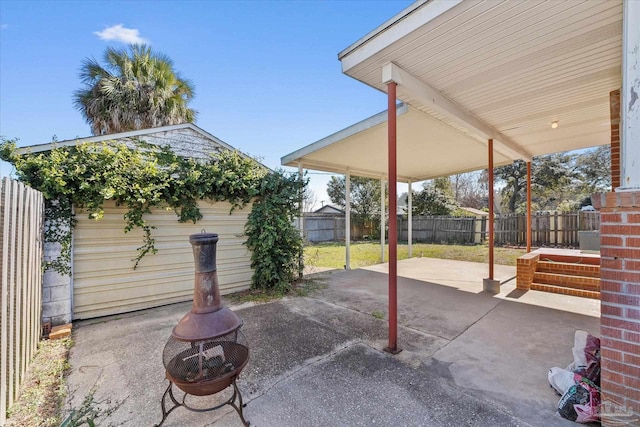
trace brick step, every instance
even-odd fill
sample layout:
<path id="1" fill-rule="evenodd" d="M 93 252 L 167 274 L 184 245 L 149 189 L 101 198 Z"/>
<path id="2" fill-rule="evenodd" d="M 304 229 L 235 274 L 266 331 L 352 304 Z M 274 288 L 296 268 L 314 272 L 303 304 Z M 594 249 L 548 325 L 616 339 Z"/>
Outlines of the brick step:
<path id="1" fill-rule="evenodd" d="M 537 264 L 536 271 L 546 273 L 557 273 L 567 275 L 585 276 L 589 277 L 600 278 L 600 266 L 598 265 L 583 264 L 563 262 L 543 261 L 538 261 Z"/>
<path id="2" fill-rule="evenodd" d="M 540 284 L 547 284 L 557 286 L 562 286 L 576 289 L 580 289 L 594 291 L 600 291 L 600 278 L 554 273 L 549 273 L 536 271 L 534 274 L 533 281 Z"/>
<path id="3" fill-rule="evenodd" d="M 539 254 L 539 261 L 549 261 L 561 263 L 566 263 L 584 265 L 593 265 L 600 266 L 600 257 L 596 256 L 591 256 L 584 254 L 553 254 L 541 252 Z"/>
<path id="4" fill-rule="evenodd" d="M 532 283 L 530 289 L 539 291 L 575 296 L 596 299 L 600 299 L 600 292 L 596 291 L 577 289 L 560 286 L 536 283 Z"/>

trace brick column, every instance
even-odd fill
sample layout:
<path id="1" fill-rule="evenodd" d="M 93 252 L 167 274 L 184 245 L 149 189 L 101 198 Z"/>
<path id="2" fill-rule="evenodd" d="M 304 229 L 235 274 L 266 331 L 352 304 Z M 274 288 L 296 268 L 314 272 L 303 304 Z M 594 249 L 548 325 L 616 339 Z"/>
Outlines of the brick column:
<path id="1" fill-rule="evenodd" d="M 601 336 L 602 376 L 601 380 L 603 399 L 606 404 L 603 411 L 603 425 L 620 425 L 615 422 L 625 421 L 632 425 L 640 425 L 640 191 L 625 191 L 593 195 L 594 206 L 601 211 Z M 626 419 L 615 419 L 627 411 Z"/>
<path id="2" fill-rule="evenodd" d="M 517 259 L 517 274 L 516 281 L 517 289 L 525 290 L 529 290 L 533 282 L 534 274 L 536 270 L 537 264 L 539 260 L 539 254 L 531 253 L 527 253 Z"/>
<path id="3" fill-rule="evenodd" d="M 609 93 L 609 111 L 611 119 L 611 187 L 613 191 L 620 186 L 620 89 L 619 89 Z"/>
<path id="4" fill-rule="evenodd" d="M 640 103 L 637 98 L 640 91 L 640 69 L 637 65 L 640 61 L 640 1 L 624 0 L 623 4 L 622 59 L 622 84 L 618 96 L 615 92 L 610 95 L 612 142 L 612 168 L 620 168 L 620 173 L 612 172 L 614 192 L 595 196 L 594 207 L 601 210 L 600 236 L 601 240 L 601 320 L 602 372 L 601 381 L 603 402 L 601 414 L 604 427 L 623 425 L 640 426 L 640 167 Z M 619 153 L 615 153 L 614 139 L 619 141 Z"/>
<path id="5" fill-rule="evenodd" d="M 610 92 L 610 110 L 611 132 L 610 142 L 611 156 L 611 177 L 612 189 L 613 191 L 620 186 L 621 169 L 620 166 L 620 131 L 619 127 L 620 121 L 620 89 Z"/>

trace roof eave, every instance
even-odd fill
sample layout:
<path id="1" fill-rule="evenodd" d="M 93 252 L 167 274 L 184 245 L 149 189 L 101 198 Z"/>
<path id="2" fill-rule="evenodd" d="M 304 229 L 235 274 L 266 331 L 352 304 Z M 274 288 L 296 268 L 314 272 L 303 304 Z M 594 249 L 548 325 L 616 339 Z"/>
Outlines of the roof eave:
<path id="1" fill-rule="evenodd" d="M 297 166 L 297 163 L 305 156 L 329 146 L 336 142 L 372 128 L 386 122 L 388 118 L 388 109 L 332 134 L 291 153 L 286 155 L 281 158 L 281 164 L 284 166 Z M 408 112 L 408 106 L 402 102 L 396 105 L 396 113 L 398 117 Z"/>
<path id="2" fill-rule="evenodd" d="M 141 136 L 160 132 L 164 132 L 182 129 L 190 129 L 217 144 L 231 151 L 237 152 L 246 158 L 252 159 L 266 169 L 273 170 L 255 158 L 241 151 L 192 123 L 181 123 L 183 124 L 170 125 L 153 128 L 130 131 L 120 133 L 72 139 L 56 142 L 19 147 L 16 152 L 21 155 L 45 152 L 50 151 L 55 148 L 71 147 L 83 143 L 94 143 Z"/>
<path id="3" fill-rule="evenodd" d="M 126 138 L 130 138 L 154 133 L 172 131 L 182 129 L 190 129 L 214 141 L 229 150 L 238 151 L 227 143 L 200 128 L 192 123 L 181 123 L 183 124 L 170 125 L 152 128 L 96 136 L 79 138 L 41 144 L 37 144 L 18 148 L 18 154 L 36 153 L 49 151 L 55 148 L 73 146 L 79 143 L 93 143 Z"/>
<path id="4" fill-rule="evenodd" d="M 339 53 L 337 58 L 341 61 L 343 73 L 348 74 L 348 70 L 354 66 L 368 59 L 375 53 L 401 39 L 424 24 L 442 15 L 464 0 L 419 0 L 402 11 Z"/>

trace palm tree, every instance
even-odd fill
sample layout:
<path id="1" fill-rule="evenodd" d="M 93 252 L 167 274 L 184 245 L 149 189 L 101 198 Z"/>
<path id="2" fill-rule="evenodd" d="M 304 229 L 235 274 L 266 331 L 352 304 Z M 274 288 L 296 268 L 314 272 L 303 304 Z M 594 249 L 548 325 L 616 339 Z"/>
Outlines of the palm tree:
<path id="1" fill-rule="evenodd" d="M 188 122 L 194 122 L 197 112 L 187 106 L 194 96 L 194 88 L 190 81 L 182 78 L 173 69 L 173 61 L 165 55 L 154 51 L 144 44 L 134 44 L 125 49 L 107 48 L 104 57 L 106 67 L 101 66 L 94 58 L 88 58 L 83 61 L 80 73 L 80 77 L 85 87 L 74 92 L 74 105 L 83 115 L 90 126 L 94 135 L 100 135 Z"/>

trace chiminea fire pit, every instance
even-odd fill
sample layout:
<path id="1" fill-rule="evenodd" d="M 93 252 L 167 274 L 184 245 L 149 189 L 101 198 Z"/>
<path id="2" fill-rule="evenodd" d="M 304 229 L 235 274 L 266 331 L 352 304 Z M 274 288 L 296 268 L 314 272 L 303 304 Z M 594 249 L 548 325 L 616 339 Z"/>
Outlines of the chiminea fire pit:
<path id="1" fill-rule="evenodd" d="M 216 410 L 226 405 L 232 406 L 238 413 L 244 426 L 251 424 L 244 419 L 242 397 L 236 383 L 238 376 L 247 363 L 249 356 L 249 349 L 245 338 L 241 331 L 242 321 L 234 312 L 222 305 L 219 292 L 216 263 L 216 245 L 219 235 L 205 232 L 189 236 L 195 260 L 195 272 L 193 306 L 191 311 L 185 315 L 175 327 L 163 351 L 163 360 L 169 384 L 161 399 L 162 421 L 155 427 L 160 427 L 172 411 L 181 406 L 195 412 L 204 412 Z M 187 395 L 200 396 L 213 395 L 231 386 L 234 394 L 226 401 L 213 407 L 201 409 L 189 406 L 186 402 Z M 185 394 L 179 401 L 174 395 L 173 390 L 174 385 Z M 168 410 L 166 404 L 167 396 L 173 405 Z"/>

